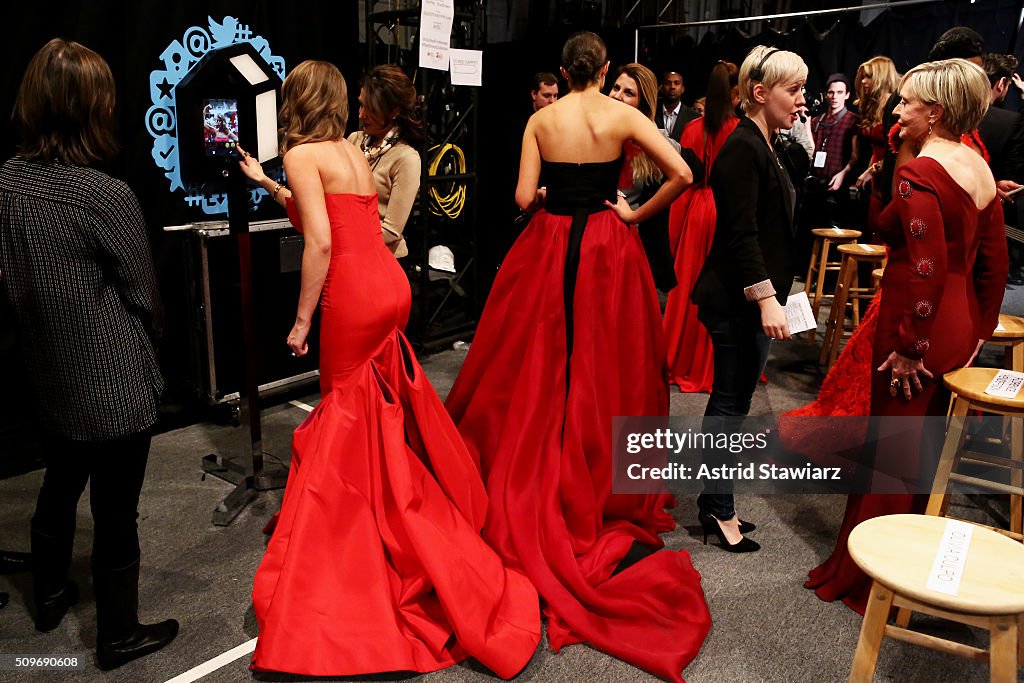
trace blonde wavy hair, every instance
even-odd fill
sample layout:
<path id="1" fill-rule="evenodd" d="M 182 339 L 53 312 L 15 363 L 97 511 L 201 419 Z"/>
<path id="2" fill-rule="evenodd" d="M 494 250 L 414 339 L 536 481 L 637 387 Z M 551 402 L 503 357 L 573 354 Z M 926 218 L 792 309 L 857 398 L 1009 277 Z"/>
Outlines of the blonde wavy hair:
<path id="1" fill-rule="evenodd" d="M 658 80 L 654 73 L 648 68 L 638 63 L 629 63 L 620 69 L 619 75 L 625 75 L 634 80 L 636 84 L 638 93 L 638 109 L 653 122 L 655 118 L 658 88 Z M 632 160 L 632 167 L 634 183 L 645 185 L 662 180 L 663 173 L 643 151 L 639 150 Z"/>
<path id="2" fill-rule="evenodd" d="M 285 79 L 282 89 L 282 104 L 279 114 L 281 154 L 296 146 L 305 143 L 336 140 L 344 137 L 349 113 L 347 84 L 340 71 L 332 64 L 323 61 L 307 60 L 295 67 Z"/>
<path id="3" fill-rule="evenodd" d="M 862 125 L 866 128 L 881 122 L 884 112 L 884 106 L 888 99 L 898 89 L 900 78 L 894 63 L 890 58 L 881 55 L 870 58 L 859 66 L 855 78 L 855 85 L 857 96 L 855 103 L 860 109 L 862 117 Z M 872 81 L 870 89 L 865 90 L 862 83 L 865 74 L 870 74 Z"/>

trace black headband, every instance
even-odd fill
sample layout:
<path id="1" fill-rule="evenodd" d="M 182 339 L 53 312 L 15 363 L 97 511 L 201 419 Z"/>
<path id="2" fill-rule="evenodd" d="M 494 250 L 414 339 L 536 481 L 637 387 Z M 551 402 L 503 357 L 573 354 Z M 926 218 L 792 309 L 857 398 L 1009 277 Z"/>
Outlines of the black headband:
<path id="1" fill-rule="evenodd" d="M 763 67 L 769 57 L 778 52 L 782 51 L 781 49 L 773 48 L 766 53 L 757 66 L 750 71 L 748 78 L 753 81 L 762 82 L 764 77 Z"/>

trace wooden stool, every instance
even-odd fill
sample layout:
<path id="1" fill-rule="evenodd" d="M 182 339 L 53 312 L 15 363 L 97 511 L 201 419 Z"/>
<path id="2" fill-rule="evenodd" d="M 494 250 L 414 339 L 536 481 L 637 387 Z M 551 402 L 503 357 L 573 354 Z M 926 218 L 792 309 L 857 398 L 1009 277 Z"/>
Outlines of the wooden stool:
<path id="1" fill-rule="evenodd" d="M 854 243 L 862 235 L 861 231 L 836 228 L 815 228 L 810 231 L 815 238 L 810 264 L 805 281 L 805 291 L 812 306 L 814 318 L 817 322 L 821 302 L 827 298 L 833 298 L 833 294 L 824 293 L 825 274 L 829 271 L 839 272 L 841 265 L 841 260 L 829 261 L 830 246 L 834 244 L 845 244 Z M 817 329 L 811 329 L 808 333 L 808 340 L 813 342 Z"/>
<path id="2" fill-rule="evenodd" d="M 1024 484 L 1024 391 L 1018 398 L 1010 399 L 988 395 L 983 393 L 999 370 L 989 368 L 963 368 L 946 374 L 942 381 L 955 395 L 947 432 L 926 511 L 926 515 L 945 516 L 948 508 L 950 482 L 1010 495 L 1010 530 L 987 527 L 1019 541 L 1024 541 L 1024 523 L 1022 517 Z M 965 419 L 970 411 L 980 411 L 1010 417 L 1010 458 L 964 450 L 965 432 Z M 1006 484 L 956 473 L 960 463 L 988 465 L 1009 470 L 1011 484 Z"/>
<path id="3" fill-rule="evenodd" d="M 948 525 L 959 525 L 956 521 L 919 515 L 890 515 L 870 519 L 856 526 L 848 538 L 848 550 L 854 561 L 873 581 L 849 678 L 850 683 L 866 683 L 872 680 L 882 639 L 886 637 L 948 653 L 989 662 L 992 683 L 1010 683 L 1017 680 L 1019 649 L 1019 623 L 1024 612 L 1024 546 L 984 528 L 971 526 L 971 536 L 960 570 L 944 567 L 946 573 L 958 571 L 961 580 L 953 595 L 927 587 L 936 561 L 947 554 L 943 541 Z M 886 625 L 890 611 L 894 605 L 990 631 L 990 648 L 985 650 L 897 626 Z"/>
<path id="4" fill-rule="evenodd" d="M 830 367 L 838 355 L 840 344 L 845 335 L 845 311 L 848 304 L 852 306 L 852 330 L 858 326 L 860 321 L 859 300 L 869 300 L 873 295 L 872 288 L 858 286 L 858 266 L 863 262 L 883 263 L 886 257 L 886 251 L 883 246 L 866 244 L 844 244 L 839 246 L 838 250 L 842 256 L 842 263 L 832 303 L 831 311 L 825 334 L 820 361 Z"/>
<path id="5" fill-rule="evenodd" d="M 884 268 L 877 268 L 872 271 L 872 282 L 875 293 L 881 285 L 881 281 L 884 275 Z"/>
<path id="6" fill-rule="evenodd" d="M 999 325 L 987 342 L 1005 347 L 1004 368 L 1024 373 L 1024 319 L 1016 316 L 1001 314 L 999 318 Z"/>

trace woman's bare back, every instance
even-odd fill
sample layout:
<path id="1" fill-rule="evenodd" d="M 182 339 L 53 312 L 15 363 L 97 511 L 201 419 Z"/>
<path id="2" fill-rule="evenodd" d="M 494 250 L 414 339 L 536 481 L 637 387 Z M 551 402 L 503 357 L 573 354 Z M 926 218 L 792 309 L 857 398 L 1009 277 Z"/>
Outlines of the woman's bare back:
<path id="1" fill-rule="evenodd" d="M 622 147 L 629 134 L 626 118 L 631 108 L 594 90 L 582 92 L 573 92 L 533 115 L 532 124 L 538 148 L 543 159 L 553 162 L 584 163 L 603 162 L 616 159 L 622 154 Z"/>
<path id="2" fill-rule="evenodd" d="M 347 194 L 370 195 L 376 192 L 375 182 L 364 155 L 349 142 L 343 138 L 338 140 L 316 143 L 306 143 L 314 149 L 316 165 L 326 194 Z"/>

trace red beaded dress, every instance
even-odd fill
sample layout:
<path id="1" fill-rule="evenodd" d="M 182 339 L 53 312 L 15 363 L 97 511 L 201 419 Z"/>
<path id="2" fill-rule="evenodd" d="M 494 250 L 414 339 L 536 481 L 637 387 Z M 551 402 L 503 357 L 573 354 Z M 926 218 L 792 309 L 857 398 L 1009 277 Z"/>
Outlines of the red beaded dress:
<path id="1" fill-rule="evenodd" d="M 321 296 L 320 362 L 322 401 L 295 432 L 290 472 L 280 517 L 254 581 L 253 604 L 260 632 L 251 668 L 316 676 L 343 676 L 394 671 L 430 672 L 473 656 L 501 677 L 514 677 L 528 662 L 540 638 L 538 595 L 521 571 L 508 568 L 481 537 L 488 503 L 478 469 L 402 333 L 410 309 L 410 290 L 405 274 L 381 239 L 376 195 L 328 194 L 325 198 L 332 231 L 330 265 Z M 289 202 L 291 221 L 301 230 L 298 213 Z"/>
<path id="2" fill-rule="evenodd" d="M 941 385 L 942 375 L 967 363 L 979 339 L 988 338 L 996 325 L 1008 270 L 1002 208 L 998 197 L 979 210 L 973 199 L 933 158 L 919 157 L 906 163 L 897 171 L 895 196 L 880 216 L 879 233 L 891 251 L 882 284 L 870 364 L 863 377 L 871 389 L 870 414 L 877 416 L 908 416 L 945 415 L 949 394 Z M 859 522 L 881 515 L 924 511 L 926 495 L 851 495 L 833 554 L 821 565 L 811 571 L 806 585 L 825 601 L 840 599 L 851 608 L 863 614 L 871 581 L 856 565 L 846 550 L 848 535 Z M 908 358 L 920 358 L 937 380 L 923 378 L 924 390 L 911 400 L 890 397 L 890 371 L 875 371 L 894 350 Z"/>

